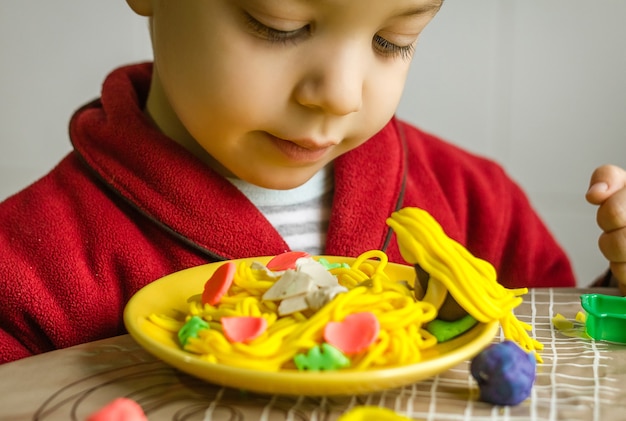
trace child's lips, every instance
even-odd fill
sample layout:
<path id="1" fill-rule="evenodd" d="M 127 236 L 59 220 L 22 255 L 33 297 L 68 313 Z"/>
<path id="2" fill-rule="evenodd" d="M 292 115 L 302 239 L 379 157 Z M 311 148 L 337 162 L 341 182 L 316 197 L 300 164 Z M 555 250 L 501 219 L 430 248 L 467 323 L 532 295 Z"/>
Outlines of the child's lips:
<path id="1" fill-rule="evenodd" d="M 314 162 L 319 160 L 327 154 L 329 150 L 338 143 L 330 141 L 319 142 L 307 139 L 301 140 L 287 140 L 272 135 L 268 135 L 271 141 L 283 155 L 287 157 L 289 160 L 297 162 Z"/>

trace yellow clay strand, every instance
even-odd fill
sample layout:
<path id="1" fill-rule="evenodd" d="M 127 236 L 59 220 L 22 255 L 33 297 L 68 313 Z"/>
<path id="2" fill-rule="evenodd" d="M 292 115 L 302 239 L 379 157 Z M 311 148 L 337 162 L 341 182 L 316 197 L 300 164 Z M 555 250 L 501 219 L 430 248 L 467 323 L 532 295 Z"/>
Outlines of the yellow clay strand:
<path id="1" fill-rule="evenodd" d="M 395 213 L 386 221 L 396 234 L 402 256 L 408 263 L 418 264 L 435 280 L 441 282 L 454 298 L 466 311 L 480 322 L 499 321 L 506 338 L 510 337 L 530 352 L 539 348 L 538 341 L 530 339 L 524 325 L 514 316 L 513 311 L 523 300 L 518 296 L 525 292 L 525 289 L 508 290 L 498 283 L 495 269 L 489 262 L 475 257 L 459 243 L 446 236 L 442 228 L 435 219 L 424 210 L 416 208 L 405 208 Z M 441 298 L 443 291 L 436 294 Z"/>

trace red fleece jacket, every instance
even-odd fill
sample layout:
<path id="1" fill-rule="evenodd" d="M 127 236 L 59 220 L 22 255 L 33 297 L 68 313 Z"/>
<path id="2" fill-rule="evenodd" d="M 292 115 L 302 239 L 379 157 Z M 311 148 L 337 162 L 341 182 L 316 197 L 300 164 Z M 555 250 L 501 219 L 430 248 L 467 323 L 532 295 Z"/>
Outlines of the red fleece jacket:
<path id="1" fill-rule="evenodd" d="M 158 132 L 142 113 L 150 83 L 151 67 L 150 63 L 117 69 L 105 80 L 101 98 L 79 109 L 71 120 L 70 133 L 74 150 L 43 178 L 0 204 L 0 363 L 125 332 L 121 315 L 127 301 L 139 288 L 171 272 L 217 260 L 276 254 L 289 250 L 285 242 L 263 216 L 232 184 L 203 164 L 175 142 Z M 428 210 L 452 237 L 497 267 L 500 282 L 508 287 L 573 286 L 575 281 L 567 259 L 529 204 L 521 190 L 496 164 L 468 153 L 393 118 L 374 138 L 335 161 L 335 191 L 326 249 L 326 254 L 355 256 L 369 249 L 385 249 L 391 261 L 404 262 L 384 220 L 395 210 L 409 205 Z"/>

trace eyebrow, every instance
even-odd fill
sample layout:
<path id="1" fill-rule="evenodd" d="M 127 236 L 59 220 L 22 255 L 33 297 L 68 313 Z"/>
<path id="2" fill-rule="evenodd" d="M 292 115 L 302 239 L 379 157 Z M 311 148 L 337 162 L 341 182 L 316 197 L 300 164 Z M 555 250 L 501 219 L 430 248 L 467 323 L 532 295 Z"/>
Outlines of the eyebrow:
<path id="1" fill-rule="evenodd" d="M 445 0 L 434 0 L 428 3 L 428 4 L 416 7 L 417 8 L 410 9 L 400 14 L 400 16 L 410 16 L 428 13 L 431 12 L 435 12 L 439 10 L 443 4 Z"/>

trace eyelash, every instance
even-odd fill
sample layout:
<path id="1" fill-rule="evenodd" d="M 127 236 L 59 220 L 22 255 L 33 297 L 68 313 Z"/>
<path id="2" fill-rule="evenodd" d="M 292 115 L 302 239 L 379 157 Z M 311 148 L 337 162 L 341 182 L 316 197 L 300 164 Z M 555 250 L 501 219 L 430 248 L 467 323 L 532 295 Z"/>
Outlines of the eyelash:
<path id="1" fill-rule="evenodd" d="M 291 31 L 283 31 L 272 28 L 260 22 L 246 12 L 245 16 L 248 27 L 253 31 L 256 36 L 271 43 L 278 43 L 285 44 L 289 42 L 294 43 L 309 36 L 311 31 L 310 25 Z M 394 58 L 399 57 L 403 59 L 409 59 L 412 57 L 415 45 L 399 46 L 378 35 L 375 35 L 372 42 L 373 46 L 378 53 L 386 58 Z"/>
<path id="2" fill-rule="evenodd" d="M 310 26 L 308 25 L 292 31 L 283 31 L 272 28 L 260 22 L 250 15 L 246 13 L 246 18 L 247 24 L 254 34 L 262 39 L 272 43 L 280 43 L 285 44 L 289 42 L 294 43 L 307 36 L 310 34 Z"/>
<path id="3" fill-rule="evenodd" d="M 379 53 L 385 57 L 394 58 L 399 57 L 403 59 L 407 60 L 411 59 L 414 51 L 415 45 L 414 43 L 406 46 L 400 46 L 391 42 L 384 38 L 376 34 L 373 39 L 373 43 L 374 47 Z"/>

